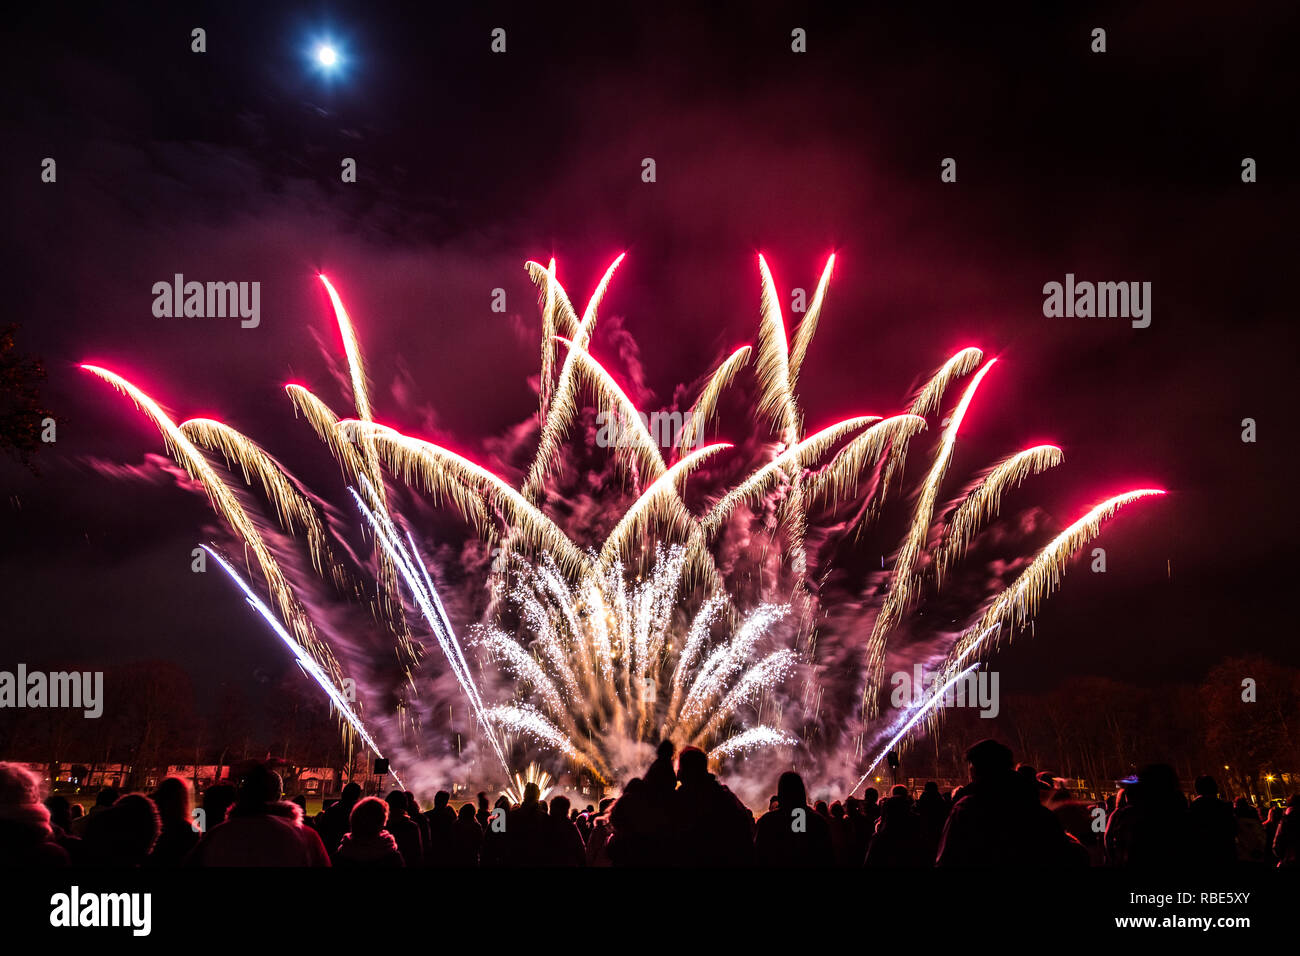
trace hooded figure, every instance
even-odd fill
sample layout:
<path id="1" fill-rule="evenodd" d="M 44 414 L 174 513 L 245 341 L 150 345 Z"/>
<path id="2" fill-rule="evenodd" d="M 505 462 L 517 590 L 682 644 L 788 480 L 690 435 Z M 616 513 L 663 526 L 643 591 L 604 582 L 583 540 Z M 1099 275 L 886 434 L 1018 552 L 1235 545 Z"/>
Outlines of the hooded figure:
<path id="1" fill-rule="evenodd" d="M 211 828 L 192 852 L 188 863 L 200 866 L 330 866 L 329 858 L 316 831 L 304 825 L 302 809 L 292 802 L 281 802 L 282 784 L 279 775 L 260 764 L 254 766 L 241 782 L 236 801 L 229 811 L 225 822 Z"/>
<path id="2" fill-rule="evenodd" d="M 350 819 L 350 832 L 343 836 L 334 858 L 338 867 L 404 867 L 403 857 L 394 838 L 385 827 L 388 820 L 389 808 L 384 801 L 376 797 L 368 797 L 359 801 L 353 809 Z"/>
<path id="3" fill-rule="evenodd" d="M 39 800 L 39 780 L 22 766 L 11 763 L 0 763 L 0 867 L 48 867 L 69 865 L 69 856 L 54 840 L 49 811 Z"/>

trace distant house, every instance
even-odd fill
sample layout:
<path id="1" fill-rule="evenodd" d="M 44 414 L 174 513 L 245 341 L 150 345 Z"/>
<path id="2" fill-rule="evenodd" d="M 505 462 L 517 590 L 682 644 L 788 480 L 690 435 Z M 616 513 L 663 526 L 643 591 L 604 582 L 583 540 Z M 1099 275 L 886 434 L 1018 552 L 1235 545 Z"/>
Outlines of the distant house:
<path id="1" fill-rule="evenodd" d="M 230 783 L 231 767 L 227 765 L 168 765 L 165 776 L 174 776 L 188 780 L 200 791 L 205 789 L 219 782 Z M 151 774 L 147 786 L 157 786 L 158 780 Z"/>
<path id="2" fill-rule="evenodd" d="M 60 762 L 55 780 L 50 782 L 49 773 L 50 764 L 27 764 L 29 768 L 40 775 L 47 784 L 66 785 L 95 789 L 106 787 L 121 787 L 130 774 L 131 765 L 123 763 L 98 763 L 84 764 L 69 762 Z"/>

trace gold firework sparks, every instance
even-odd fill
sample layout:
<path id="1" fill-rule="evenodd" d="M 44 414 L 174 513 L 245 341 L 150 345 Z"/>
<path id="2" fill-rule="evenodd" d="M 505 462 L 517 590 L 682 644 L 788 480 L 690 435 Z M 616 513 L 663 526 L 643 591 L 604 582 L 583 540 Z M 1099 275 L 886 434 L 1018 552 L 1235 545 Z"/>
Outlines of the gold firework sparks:
<path id="1" fill-rule="evenodd" d="M 551 784 L 551 776 L 547 771 L 543 770 L 535 763 L 530 763 L 525 773 L 521 774 L 516 772 L 512 776 L 512 785 L 506 787 L 502 792 L 512 804 L 517 805 L 522 804 L 527 784 L 535 784 L 539 790 L 539 799 L 546 800 L 554 788 Z"/>

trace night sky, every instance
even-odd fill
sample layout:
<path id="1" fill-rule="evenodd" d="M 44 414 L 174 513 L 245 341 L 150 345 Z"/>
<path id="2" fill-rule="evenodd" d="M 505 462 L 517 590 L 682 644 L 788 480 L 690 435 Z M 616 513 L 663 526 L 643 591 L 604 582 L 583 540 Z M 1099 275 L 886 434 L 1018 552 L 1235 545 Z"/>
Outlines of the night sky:
<path id="1" fill-rule="evenodd" d="M 1149 685 L 1198 680 L 1222 657 L 1252 653 L 1300 664 L 1293 620 L 1296 176 L 1294 44 L 1290 5 L 1105 5 L 1078 17 L 1035 8 L 958 16 L 935 4 L 844 15 L 776 5 L 611 5 L 554 15 L 541 6 L 451 12 L 432 4 L 45 5 L 12 13 L 4 50 L 3 253 L 7 321 L 19 322 L 18 347 L 46 361 L 45 404 L 59 416 L 58 439 L 35 459 L 40 474 L 0 461 L 0 600 L 5 666 L 96 667 L 160 658 L 184 665 L 205 700 L 225 681 L 248 686 L 293 665 L 224 581 L 190 572 L 190 551 L 214 522 L 207 503 L 150 462 L 165 452 L 156 431 L 129 403 L 75 367 L 88 360 L 122 371 L 182 418 L 209 414 L 240 428 L 337 501 L 338 471 L 281 391 L 299 380 L 345 409 L 337 334 L 317 270 L 337 281 L 365 346 L 379 419 L 492 461 L 489 441 L 534 414 L 539 311 L 523 262 L 557 257 L 563 283 L 582 302 L 611 258 L 627 250 L 592 347 L 656 409 L 758 330 L 758 251 L 772 264 L 779 289 L 813 288 L 827 252 L 837 252 L 836 276 L 801 387 L 810 430 L 851 414 L 900 412 L 917 379 L 965 344 L 999 357 L 964 427 L 952 474 L 962 476 L 1038 440 L 1062 445 L 1066 463 L 1015 493 L 1010 511 L 1037 505 L 1061 528 L 1089 505 L 1124 489 L 1155 484 L 1171 494 L 1125 510 L 1102 534 L 1110 571 L 1094 576 L 1080 560 L 1039 618 L 1036 638 L 1001 655 L 1000 670 L 1046 688 L 1074 674 L 1099 674 Z M 152 284 L 178 273 L 195 280 L 260 280 L 261 327 L 242 330 L 235 319 L 154 318 Z M 1152 326 L 1136 330 L 1123 318 L 1044 318 L 1042 285 L 1066 276 L 1153 283 Z M 343 51 L 343 70 L 325 78 L 309 62 L 313 42 L 328 36 Z M 624 331 L 640 345 L 638 369 L 616 345 Z M 357 159 L 358 183 L 340 182 L 341 158 Z M 207 29 L 207 53 L 190 52 L 191 28 Z M 807 29 L 808 53 L 790 52 L 792 28 Z M 42 158 L 57 159 L 57 184 L 40 182 Z M 1088 51 L 1095 26 L 1107 29 L 1107 53 Z M 507 29 L 507 53 L 490 52 L 491 29 Z M 957 159 L 957 183 L 940 182 L 942 158 Z M 1242 158 L 1257 159 L 1258 183 L 1241 182 Z M 1241 442 L 1244 417 L 1258 420 L 1258 442 Z M 642 158 L 656 159 L 657 182 L 641 182 Z M 506 315 L 489 308 L 496 287 L 507 290 Z"/>

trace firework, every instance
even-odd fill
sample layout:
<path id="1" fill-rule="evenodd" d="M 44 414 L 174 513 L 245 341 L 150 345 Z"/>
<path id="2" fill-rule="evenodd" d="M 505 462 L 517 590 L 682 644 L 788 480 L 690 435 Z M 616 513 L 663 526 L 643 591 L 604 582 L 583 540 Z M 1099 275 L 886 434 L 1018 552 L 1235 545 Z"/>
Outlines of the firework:
<path id="1" fill-rule="evenodd" d="M 966 497 L 946 524 L 943 541 L 936 553 L 934 559 L 939 576 L 957 560 L 962 557 L 982 525 L 999 513 L 1002 496 L 1008 488 L 1020 485 L 1029 474 L 1036 474 L 1061 463 L 1063 456 L 1061 449 L 1053 445 L 1037 445 L 1010 456 L 994 466 Z"/>
<path id="2" fill-rule="evenodd" d="M 780 746 L 794 746 L 799 743 L 798 738 L 776 728 L 765 726 L 757 726 L 743 731 L 729 738 L 710 751 L 708 756 L 711 760 L 720 761 L 727 758 L 744 754 L 750 751 L 762 748 Z"/>
<path id="3" fill-rule="evenodd" d="M 915 712 L 904 715 L 902 726 L 891 738 L 870 762 L 862 776 L 849 792 L 850 796 L 856 791 L 885 757 L 911 730 L 921 719 L 934 712 L 935 705 L 942 700 L 945 693 L 967 674 L 979 667 L 979 663 L 971 665 L 944 681 L 932 695 L 915 708 Z"/>
<path id="4" fill-rule="evenodd" d="M 1023 573 L 993 601 L 983 616 L 980 625 L 984 630 L 976 637 L 958 642 L 953 649 L 954 656 L 963 657 L 973 649 L 972 645 L 982 643 L 994 624 L 1022 625 L 1032 618 L 1043 600 L 1058 587 L 1068 561 L 1077 551 L 1098 534 L 1102 523 L 1122 507 L 1142 498 L 1166 494 L 1162 489 L 1147 488 L 1130 491 L 1112 497 L 1096 505 L 1060 533 L 1039 552 Z"/>
<path id="5" fill-rule="evenodd" d="M 375 423 L 344 420 L 336 428 L 350 436 L 361 435 L 371 442 L 390 469 L 409 485 L 419 477 L 425 490 L 439 497 L 446 497 L 469 521 L 485 513 L 481 505 L 485 503 L 501 514 L 508 527 L 532 545 L 550 550 L 572 571 L 584 567 L 589 560 L 551 519 L 531 504 L 517 491 L 488 469 L 433 443 L 406 436 L 393 429 Z M 477 527 L 482 534 L 493 534 L 489 525 Z"/>
<path id="6" fill-rule="evenodd" d="M 404 547 L 389 515 L 371 510 L 355 490 L 349 489 L 363 515 L 368 521 L 383 549 L 406 583 L 412 598 L 421 611 L 430 630 L 437 640 L 479 723 L 504 769 L 509 769 L 494 727 L 486 715 L 486 708 L 457 638 L 427 571 L 412 542 L 409 551 Z"/>
<path id="7" fill-rule="evenodd" d="M 598 311 L 624 255 L 615 259 L 602 276 L 580 317 L 557 276 L 555 260 L 525 266 L 537 286 L 542 311 L 537 450 L 518 488 L 484 465 L 374 420 L 360 340 L 340 294 L 320 275 L 333 308 L 347 362 L 355 418 L 342 418 L 302 384 L 285 388 L 296 412 L 300 412 L 337 461 L 374 543 L 376 625 L 397 644 L 404 709 L 426 691 L 429 670 L 452 673 L 486 743 L 508 778 L 519 749 L 548 751 L 605 784 L 641 769 L 659 740 L 700 747 L 722 763 L 764 748 L 804 748 L 808 741 L 788 728 L 817 707 L 821 721 L 841 734 L 889 740 L 866 770 L 928 720 L 945 690 L 978 665 L 964 663 L 1030 620 L 1057 585 L 1069 559 L 1123 505 L 1161 492 L 1142 488 L 1100 502 L 1040 550 L 1016 580 L 968 615 L 940 673 L 940 690 L 882 731 L 872 727 L 888 642 L 903 628 L 907 613 L 944 584 L 1005 497 L 1026 479 L 1062 462 L 1062 450 L 1039 444 L 997 462 L 944 514 L 939 506 L 961 426 L 994 359 L 967 347 L 952 355 L 920 388 L 905 411 L 891 416 L 855 415 L 810 434 L 796 392 L 824 309 L 836 257 L 828 258 L 807 311 L 790 336 L 765 258 L 758 256 L 760 295 L 756 346 L 742 345 L 713 366 L 667 459 L 626 390 L 591 352 Z M 222 560 L 222 566 L 322 688 L 346 724 L 377 754 L 379 742 L 338 692 L 340 670 L 249 513 L 200 448 L 220 454 L 246 485 L 259 487 L 283 530 L 305 536 L 313 569 L 359 594 L 313 498 L 269 452 L 230 426 L 207 418 L 176 425 L 155 401 L 114 372 L 83 366 L 127 395 L 157 426 L 174 458 L 200 483 L 214 507 L 255 559 L 278 615 Z M 972 374 L 941 432 L 892 566 L 864 610 L 865 645 L 859 649 L 861 710 L 858 728 L 848 714 L 820 715 L 822 679 L 815 641 L 817 613 L 825 607 L 813 578 L 825 578 L 805 538 L 818 512 L 852 504 L 857 514 L 841 526 L 861 530 L 898 483 L 909 446 L 958 380 Z M 486 544 L 497 546 L 488 612 L 462 647 L 416 544 L 393 506 L 401 487 L 390 478 L 451 506 Z M 630 441 L 615 443 L 613 459 L 631 487 L 630 503 L 611 510 L 601 541 L 576 541 L 547 510 L 561 448 L 586 400 L 615 411 Z M 727 441 L 700 446 L 724 394 L 754 358 L 755 419 L 776 438 L 735 485 L 718 487 L 718 470 L 736 453 Z M 764 570 L 756 599 L 741 607 L 725 581 L 713 551 L 729 523 L 763 518 L 758 553 L 779 535 L 777 570 Z M 688 508 L 681 488 L 688 477 L 711 492 L 699 513 Z M 527 783 L 550 780 L 534 762 L 525 777 L 514 773 L 515 798 Z M 442 665 L 424 668 L 422 638 L 442 650 Z M 797 679 L 803 683 L 804 716 L 787 690 Z"/>
<path id="8" fill-rule="evenodd" d="M 676 531 L 683 534 L 694 520 L 682 503 L 676 484 L 711 456 L 732 446 L 728 443 L 716 443 L 691 452 L 677 462 L 650 485 L 625 513 L 608 537 L 600 552 L 601 565 L 607 566 L 637 537 L 644 537 L 647 527 L 657 513 L 667 521 L 676 523 Z"/>
<path id="9" fill-rule="evenodd" d="M 200 483 L 214 509 L 235 532 L 255 559 L 285 622 L 317 661 L 322 662 L 338 682 L 338 666 L 329 647 L 319 640 L 313 623 L 294 595 L 287 580 L 253 520 L 229 486 L 223 481 L 200 451 L 156 401 L 128 380 L 102 367 L 86 364 L 81 367 L 107 382 L 132 400 L 160 430 L 168 449 L 190 477 Z"/>
<path id="10" fill-rule="evenodd" d="M 526 787 L 530 784 L 535 784 L 539 790 L 539 799 L 545 800 L 553 790 L 551 783 L 551 775 L 534 763 L 530 763 L 525 773 L 513 773 L 512 778 L 512 784 L 507 786 L 502 792 L 512 804 L 517 805 L 523 803 Z"/>
<path id="11" fill-rule="evenodd" d="M 494 709 L 492 718 L 511 733 L 558 749 L 605 781 L 624 775 L 637 748 L 670 738 L 679 745 L 715 746 L 735 713 L 777 684 L 792 666 L 789 651 L 779 650 L 760 658 L 758 650 L 773 628 L 789 611 L 789 606 L 762 605 L 733 632 L 716 635 L 726 595 L 709 594 L 681 632 L 680 611 L 686 584 L 687 547 L 659 548 L 650 575 L 628 582 L 620 562 L 567 583 L 554 561 L 519 562 L 510 601 L 521 624 L 513 631 L 499 626 L 478 626 L 474 643 L 523 691 L 520 701 Z M 747 747 L 757 746 L 757 738 L 748 738 Z"/>
<path id="12" fill-rule="evenodd" d="M 248 604 L 255 609 L 292 653 L 301 668 L 321 687 L 337 710 L 367 746 L 378 756 L 383 755 L 379 745 L 373 740 L 364 723 L 330 679 L 299 643 L 288 634 L 270 610 L 266 607 L 232 567 L 211 546 L 203 545 L 203 549 L 213 558 L 242 591 Z M 400 788 L 404 785 L 395 771 L 391 771 Z"/>
<path id="13" fill-rule="evenodd" d="M 876 617 L 868 643 L 867 678 L 865 685 L 863 701 L 868 708 L 874 707 L 877 698 L 873 692 L 880 680 L 887 638 L 901 618 L 908 605 L 915 601 L 920 583 L 916 570 L 925 545 L 941 483 L 946 474 L 960 427 L 980 383 L 997 360 L 993 359 L 981 368 L 967 387 L 945 430 L 914 510 L 908 533 L 896 559 L 890 587 L 883 605 Z"/>
<path id="14" fill-rule="evenodd" d="M 265 495 L 272 504 L 281 527 L 292 534 L 298 525 L 306 530 L 308 547 L 315 569 L 320 573 L 331 560 L 323 524 L 306 495 L 302 493 L 282 466 L 254 442 L 226 424 L 209 419 L 190 419 L 178 426 L 180 432 L 205 448 L 221 451 L 228 463 L 233 460 L 241 466 L 246 484 L 251 484 L 254 475 L 260 480 Z"/>
<path id="15" fill-rule="evenodd" d="M 834 266 L 835 257 L 833 253 L 828 258 L 812 300 L 796 331 L 794 343 L 788 362 L 788 375 L 791 390 L 795 387 L 805 357 L 818 323 Z"/>
<path id="16" fill-rule="evenodd" d="M 879 416 L 860 416 L 842 421 L 822 430 L 782 452 L 724 495 L 703 519 L 704 529 L 711 533 L 716 532 L 739 505 L 758 501 L 775 486 L 789 466 L 808 467 L 823 453 L 850 432 L 872 422 L 879 422 Z"/>
<path id="17" fill-rule="evenodd" d="M 536 263 L 527 264 L 534 277 L 544 276 L 546 284 L 546 302 L 543 326 L 543 378 L 550 375 L 554 354 L 554 344 L 545 337 L 566 342 L 572 346 L 560 373 L 559 382 L 554 391 L 554 402 L 550 400 L 552 392 L 549 380 L 541 390 L 541 411 L 542 431 L 537 452 L 523 490 L 525 497 L 535 501 L 551 468 L 561 440 L 576 410 L 574 403 L 574 362 L 576 350 L 585 350 L 594 328 L 599 305 L 615 272 L 625 256 L 621 254 L 609 266 L 589 301 L 581 322 L 577 322 L 568 298 L 556 279 L 554 259 L 548 269 L 539 274 Z M 572 343 L 556 335 L 555 310 L 557 303 L 562 307 L 560 312 L 571 329 Z"/>
<path id="18" fill-rule="evenodd" d="M 697 446 L 702 439 L 708 424 L 714 416 L 719 396 L 731 383 L 738 372 L 748 362 L 752 349 L 746 344 L 737 349 L 715 369 L 687 416 L 688 426 L 682 430 L 678 449 L 680 455 Z"/>

